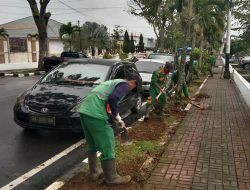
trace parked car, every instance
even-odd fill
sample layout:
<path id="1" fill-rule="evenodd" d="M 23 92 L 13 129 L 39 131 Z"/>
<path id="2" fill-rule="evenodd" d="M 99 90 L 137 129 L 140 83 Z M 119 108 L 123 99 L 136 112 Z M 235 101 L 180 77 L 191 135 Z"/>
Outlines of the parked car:
<path id="1" fill-rule="evenodd" d="M 75 59 L 61 64 L 41 78 L 36 84 L 19 95 L 14 106 L 14 120 L 17 124 L 26 129 L 40 129 L 59 130 L 63 129 L 77 131 L 82 131 L 79 116 L 78 109 L 85 96 L 97 85 L 104 81 L 112 79 L 123 78 L 130 73 L 134 73 L 138 75 L 138 87 L 132 91 L 120 102 L 118 107 L 121 117 L 124 117 L 132 112 L 139 112 L 142 105 L 142 83 L 141 78 L 134 64 L 117 60 L 95 59 Z"/>
<path id="2" fill-rule="evenodd" d="M 241 58 L 239 63 L 240 67 L 242 67 L 244 69 L 250 69 L 250 56 L 246 56 Z"/>
<path id="3" fill-rule="evenodd" d="M 81 53 L 77 52 L 70 52 L 70 51 L 68 52 L 66 51 L 61 53 L 60 57 L 54 56 L 49 57 L 45 57 L 43 58 L 43 62 L 44 68 L 46 72 L 54 68 L 61 63 L 65 61 L 68 61 L 70 59 L 83 58 L 87 58 L 87 56 Z"/>
<path id="4" fill-rule="evenodd" d="M 156 59 L 161 60 L 165 62 L 167 61 L 173 64 L 174 64 L 174 56 L 173 54 L 163 53 L 151 53 L 150 55 L 149 53 L 148 59 Z"/>
<path id="5" fill-rule="evenodd" d="M 166 63 L 162 60 L 154 59 L 143 59 L 141 60 L 137 60 L 139 61 L 135 62 L 135 65 L 140 74 L 142 79 L 142 83 L 143 93 L 146 97 L 147 96 L 149 95 L 149 91 L 151 79 L 153 72 L 159 68 L 164 66 L 165 64 Z"/>

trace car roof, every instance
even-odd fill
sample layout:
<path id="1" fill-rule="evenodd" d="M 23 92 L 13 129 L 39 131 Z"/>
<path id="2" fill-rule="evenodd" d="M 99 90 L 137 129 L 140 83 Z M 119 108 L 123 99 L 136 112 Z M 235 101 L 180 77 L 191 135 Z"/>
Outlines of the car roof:
<path id="1" fill-rule="evenodd" d="M 148 55 L 163 55 L 170 56 L 174 56 L 174 54 L 168 53 L 163 53 L 157 52 L 159 53 L 151 53 Z"/>
<path id="2" fill-rule="evenodd" d="M 141 59 L 135 62 L 136 65 L 136 62 L 153 62 L 164 63 L 164 61 L 159 59 Z"/>
<path id="3" fill-rule="evenodd" d="M 112 66 L 119 63 L 132 64 L 129 62 L 119 60 L 111 59 L 93 59 L 83 58 L 79 58 L 81 59 L 77 59 L 69 60 L 68 63 L 81 63 L 94 64 L 103 65 Z"/>

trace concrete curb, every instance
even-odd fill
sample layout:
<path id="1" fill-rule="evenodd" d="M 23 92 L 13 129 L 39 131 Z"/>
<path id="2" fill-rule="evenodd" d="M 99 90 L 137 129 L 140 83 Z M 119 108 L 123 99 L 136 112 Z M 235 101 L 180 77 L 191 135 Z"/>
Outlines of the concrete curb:
<path id="1" fill-rule="evenodd" d="M 46 73 L 45 71 L 36 71 L 34 72 L 17 73 L 3 73 L 5 72 L 1 73 L 0 72 L 0 76 L 3 77 L 24 77 L 38 75 L 42 75 Z"/>

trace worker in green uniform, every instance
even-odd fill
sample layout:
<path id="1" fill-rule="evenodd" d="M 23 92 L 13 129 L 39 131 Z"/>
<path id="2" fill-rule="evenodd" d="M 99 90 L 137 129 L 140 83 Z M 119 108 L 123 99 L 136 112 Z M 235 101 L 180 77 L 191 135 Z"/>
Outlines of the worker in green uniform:
<path id="1" fill-rule="evenodd" d="M 209 61 L 208 59 L 209 67 L 209 71 L 212 78 L 213 76 L 213 74 L 212 69 L 216 62 L 216 60 L 215 55 L 214 57 L 212 50 L 210 53 Z"/>
<path id="2" fill-rule="evenodd" d="M 155 111 L 156 113 L 162 115 L 163 117 L 164 113 L 164 109 L 167 102 L 166 89 L 167 83 L 169 79 L 169 71 L 170 73 L 173 69 L 173 65 L 171 63 L 167 62 L 163 65 L 165 66 L 154 71 L 151 78 L 150 89 L 150 96 L 148 99 L 148 101 L 146 107 L 146 113 L 145 118 L 148 119 L 149 117 L 149 113 L 152 108 L 153 105 L 155 109 Z M 161 94 L 158 98 L 158 96 L 161 92 Z M 157 103 L 158 106 L 154 106 Z"/>
<path id="3" fill-rule="evenodd" d="M 194 59 L 193 61 L 192 68 L 193 74 L 196 75 L 196 78 L 199 79 L 199 74 L 198 67 L 199 63 L 197 59 Z"/>
<path id="4" fill-rule="evenodd" d="M 171 75 L 170 80 L 171 80 L 171 84 L 170 84 L 168 89 L 168 93 L 167 93 L 169 97 L 172 95 L 173 91 L 177 90 L 176 89 L 176 86 L 178 82 L 178 71 L 176 71 Z M 190 96 L 187 84 L 186 85 L 185 78 L 182 84 L 182 89 L 185 97 L 189 100 L 193 100 L 194 99 L 190 98 Z"/>
<path id="5" fill-rule="evenodd" d="M 108 104 L 112 112 L 113 117 L 120 128 L 126 129 L 124 122 L 120 116 L 118 110 L 117 104 L 126 94 L 137 86 L 137 82 L 138 76 L 135 74 L 130 74 L 126 80 L 120 79 L 116 79 L 107 81 L 102 83 L 93 89 L 86 97 L 82 103 L 80 109 L 80 117 L 81 123 L 83 127 L 85 138 L 87 142 L 88 146 L 87 153 L 88 151 L 88 156 L 90 175 L 90 179 L 95 182 L 103 172 L 105 177 L 106 184 L 111 185 L 123 184 L 127 183 L 131 180 L 131 176 L 122 176 L 118 175 L 116 168 L 115 157 L 116 157 L 115 150 L 115 139 L 113 130 L 110 123 L 108 122 L 109 116 L 106 109 L 107 104 Z M 101 151 L 101 164 L 103 171 L 97 166 L 97 157 L 96 152 Z"/>

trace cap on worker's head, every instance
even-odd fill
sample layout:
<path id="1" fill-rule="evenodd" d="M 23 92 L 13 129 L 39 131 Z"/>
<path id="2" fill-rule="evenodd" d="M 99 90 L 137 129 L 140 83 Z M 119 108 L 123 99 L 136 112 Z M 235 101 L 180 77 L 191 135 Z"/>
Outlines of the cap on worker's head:
<path id="1" fill-rule="evenodd" d="M 170 72 L 174 71 L 173 70 L 173 66 L 170 62 L 166 62 L 164 66 L 165 68 L 166 69 Z"/>

